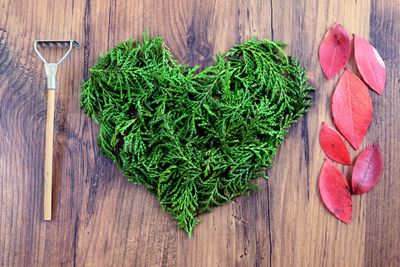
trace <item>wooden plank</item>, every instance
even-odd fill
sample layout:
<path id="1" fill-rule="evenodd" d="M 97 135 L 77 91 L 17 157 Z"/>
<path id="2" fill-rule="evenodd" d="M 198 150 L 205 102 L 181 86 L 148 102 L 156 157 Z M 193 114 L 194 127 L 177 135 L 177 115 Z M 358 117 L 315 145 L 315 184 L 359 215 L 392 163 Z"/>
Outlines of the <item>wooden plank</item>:
<path id="1" fill-rule="evenodd" d="M 369 142 L 379 141 L 384 163 L 384 171 L 381 180 L 377 186 L 365 196 L 366 206 L 365 257 L 366 266 L 400 266 L 400 251 L 398 247 L 400 234 L 400 200 L 399 196 L 400 188 L 400 170 L 399 166 L 400 156 L 398 152 L 400 148 L 399 134 L 400 130 L 399 118 L 400 104 L 400 93 L 399 89 L 400 83 L 399 75 L 400 57 L 400 48 L 399 44 L 400 36 L 400 1 L 372 1 L 370 17 L 370 40 L 380 53 L 386 65 L 387 71 L 387 78 L 385 90 L 383 96 L 372 94 L 374 110 L 374 118 L 367 138 Z"/>
<path id="2" fill-rule="evenodd" d="M 81 142 L 73 142 L 70 137 L 75 133 L 69 129 L 74 122 L 72 114 L 81 114 L 76 106 L 79 86 L 79 82 L 82 71 L 79 52 L 74 52 L 59 69 L 59 84 L 61 89 L 57 91 L 57 104 L 54 167 L 55 186 L 53 203 L 55 219 L 50 222 L 43 222 L 43 204 L 44 134 L 46 85 L 43 72 L 43 65 L 33 52 L 33 39 L 38 38 L 48 38 L 61 39 L 73 37 L 80 39 L 80 23 L 82 16 L 78 3 L 71 5 L 61 1 L 32 1 L 21 3 L 17 1 L 10 1 L 5 5 L 2 25 L 1 68 L 1 125 L 0 130 L 2 138 L 0 142 L 1 152 L 1 220 L 0 225 L 1 239 L 0 252 L 3 266 L 71 265 L 73 261 L 74 243 L 74 226 L 77 216 L 73 200 L 73 191 L 75 178 L 84 176 L 74 167 L 81 159 L 70 155 L 84 155 Z M 59 53 L 50 52 L 51 57 L 59 56 Z M 71 105 L 71 98 L 75 105 Z"/>
<path id="3" fill-rule="evenodd" d="M 330 101 L 338 76 L 330 81 L 326 81 L 318 62 L 318 53 L 319 45 L 327 29 L 336 21 L 342 23 L 349 33 L 356 32 L 362 36 L 367 36 L 369 31 L 369 17 L 364 14 L 369 14 L 369 1 L 304 1 L 300 2 L 288 1 L 278 1 L 273 4 L 273 22 L 274 38 L 289 43 L 289 49 L 309 71 L 312 82 L 319 88 L 314 97 L 314 104 L 310 111 L 292 130 L 277 156 L 275 164 L 271 172 L 270 186 L 269 190 L 271 203 L 272 266 L 362 266 L 364 257 L 365 219 L 365 203 L 364 198 L 353 198 L 353 205 L 354 209 L 353 222 L 349 225 L 345 225 L 329 214 L 321 203 L 317 186 L 317 181 L 325 156 L 319 145 L 319 132 L 320 124 L 324 121 L 332 122 L 330 110 Z M 347 175 L 350 168 L 342 168 Z"/>
<path id="4" fill-rule="evenodd" d="M 262 191 L 250 197 L 238 199 L 236 203 L 230 204 L 222 208 L 216 208 L 213 212 L 202 217 L 202 221 L 195 229 L 192 238 L 188 239 L 185 234 L 180 233 L 178 242 L 178 266 L 249 266 L 260 265 L 265 266 L 269 264 L 269 250 L 268 215 L 268 196 Z M 185 37 L 187 46 L 188 57 L 184 60 L 192 65 L 197 64 L 203 66 L 210 65 L 213 54 L 226 51 L 237 42 L 243 41 L 255 35 L 267 38 L 270 34 L 270 18 L 263 14 L 270 14 L 270 3 L 263 1 L 204 1 L 195 3 L 192 9 L 191 18 L 187 23 L 190 25 Z"/>
<path id="5" fill-rule="evenodd" d="M 81 0 L 67 1 L 30 1 L 26 2 L 2 0 L 0 6 L 0 83 L 0 265 L 7 266 L 304 266 L 395 266 L 400 264 L 400 256 L 398 252 L 400 212 L 399 183 L 396 178 L 400 173 L 398 150 L 400 145 L 397 137 L 400 125 L 398 118 L 399 84 L 398 76 L 400 32 L 398 28 L 400 11 L 398 0 L 380 1 L 324 1 L 308 0 L 300 2 L 292 0 L 274 1 L 249 0 L 223 1 L 204 0 L 156 1 Z M 114 165 L 99 152 L 96 143 L 98 126 L 79 109 L 80 82 L 89 75 L 89 67 L 94 64 L 99 53 L 128 38 L 138 38 L 144 30 L 161 35 L 180 62 L 207 67 L 215 54 L 226 51 L 233 45 L 255 35 L 289 42 L 288 52 L 297 57 L 308 70 L 312 83 L 320 88 L 314 97 L 315 103 L 308 115 L 292 128 L 287 140 L 280 149 L 268 181 L 259 181 L 261 191 L 248 197 L 242 197 L 201 217 L 202 221 L 195 229 L 192 238 L 188 238 L 160 208 L 154 197 L 143 188 L 126 182 Z M 382 54 L 388 69 L 388 81 L 384 96 L 380 97 L 372 93 L 374 108 L 374 119 L 363 146 L 379 139 L 386 168 L 382 180 L 370 194 L 353 198 L 354 215 L 352 225 L 344 225 L 328 213 L 320 202 L 316 182 L 324 157 L 318 142 L 319 123 L 326 120 L 330 122 L 330 98 L 337 80 L 325 81 L 318 63 L 317 51 L 325 30 L 335 21 L 341 22 L 348 30 L 371 40 Z M 54 174 L 55 219 L 47 223 L 42 220 L 42 212 L 45 105 L 45 80 L 43 66 L 31 49 L 34 38 L 77 38 L 84 48 L 74 52 L 59 69 L 60 88 L 57 92 Z M 348 175 L 350 170 L 343 168 Z"/>
<path id="6" fill-rule="evenodd" d="M 169 218 L 168 214 L 162 212 L 154 197 L 143 188 L 126 182 L 112 162 L 100 155 L 95 143 L 99 127 L 88 119 L 87 133 L 90 133 L 90 141 L 93 145 L 91 162 L 95 164 L 87 175 L 88 180 L 84 185 L 81 197 L 85 204 L 80 209 L 77 231 L 76 266 L 146 266 L 175 265 L 176 259 L 176 244 L 177 232 L 175 224 Z M 161 8 L 156 5 L 140 1 L 134 1 L 118 2 L 114 0 L 108 1 L 85 1 L 85 34 L 84 38 L 85 48 L 85 64 L 84 77 L 87 78 L 88 67 L 94 64 L 99 53 L 107 50 L 119 42 L 129 38 L 138 38 L 143 31 L 147 28 L 153 35 L 156 22 L 149 19 L 157 17 L 162 21 L 166 21 L 166 17 L 161 16 Z M 144 13 L 148 16 L 139 15 Z M 172 34 L 162 34 L 167 36 Z"/>

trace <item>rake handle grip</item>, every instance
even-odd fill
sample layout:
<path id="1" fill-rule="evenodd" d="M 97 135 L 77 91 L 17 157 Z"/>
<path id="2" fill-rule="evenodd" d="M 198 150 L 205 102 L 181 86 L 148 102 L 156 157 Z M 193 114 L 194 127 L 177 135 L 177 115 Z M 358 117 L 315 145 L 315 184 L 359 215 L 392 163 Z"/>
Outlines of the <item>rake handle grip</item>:
<path id="1" fill-rule="evenodd" d="M 45 165 L 44 188 L 44 220 L 51 220 L 52 212 L 52 179 L 53 143 L 54 121 L 55 99 L 55 90 L 49 89 L 47 92 L 47 111 L 46 122 L 45 145 Z"/>

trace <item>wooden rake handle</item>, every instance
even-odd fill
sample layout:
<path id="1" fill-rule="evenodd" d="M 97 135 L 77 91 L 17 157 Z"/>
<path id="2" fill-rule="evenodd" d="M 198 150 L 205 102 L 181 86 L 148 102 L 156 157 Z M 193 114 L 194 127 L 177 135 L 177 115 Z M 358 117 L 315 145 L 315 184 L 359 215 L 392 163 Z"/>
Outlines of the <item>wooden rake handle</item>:
<path id="1" fill-rule="evenodd" d="M 46 122 L 45 145 L 45 165 L 44 188 L 44 220 L 51 220 L 52 216 L 52 176 L 53 154 L 53 142 L 54 124 L 55 102 L 55 90 L 50 88 L 47 92 L 47 111 Z"/>

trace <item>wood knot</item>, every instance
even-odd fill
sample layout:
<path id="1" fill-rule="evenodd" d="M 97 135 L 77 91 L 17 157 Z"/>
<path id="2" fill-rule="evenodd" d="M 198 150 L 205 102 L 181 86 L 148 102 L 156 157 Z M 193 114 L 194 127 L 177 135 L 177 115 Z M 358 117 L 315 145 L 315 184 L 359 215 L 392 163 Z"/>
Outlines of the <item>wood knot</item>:
<path id="1" fill-rule="evenodd" d="M 193 35 L 193 31 L 190 31 L 188 36 L 187 39 L 187 45 L 188 49 L 192 49 L 196 40 L 196 38 L 194 34 Z"/>
<path id="2" fill-rule="evenodd" d="M 209 46 L 202 44 L 197 50 L 198 54 L 199 52 L 200 58 L 199 56 L 200 61 L 208 61 L 208 60 L 211 56 L 211 48 Z"/>

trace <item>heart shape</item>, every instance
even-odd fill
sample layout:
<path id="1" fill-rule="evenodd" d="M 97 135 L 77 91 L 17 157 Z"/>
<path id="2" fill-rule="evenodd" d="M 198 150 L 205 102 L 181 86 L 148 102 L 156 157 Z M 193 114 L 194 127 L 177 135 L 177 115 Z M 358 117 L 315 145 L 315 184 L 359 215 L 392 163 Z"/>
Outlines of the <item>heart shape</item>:
<path id="1" fill-rule="evenodd" d="M 190 235 L 194 227 L 199 221 L 198 216 L 239 196 L 253 191 L 258 188 L 252 181 L 261 175 L 263 170 L 270 168 L 277 148 L 296 119 L 305 113 L 311 102 L 310 92 L 314 90 L 307 82 L 304 70 L 294 58 L 287 56 L 283 50 L 285 43 L 252 39 L 234 47 L 226 54 L 217 56 L 214 65 L 202 70 L 178 64 L 160 37 L 150 38 L 145 34 L 142 42 L 135 40 L 124 41 L 99 58 L 98 62 L 90 69 L 91 77 L 82 84 L 81 105 L 86 113 L 96 120 L 100 125 L 98 144 L 103 154 L 112 159 L 128 180 L 145 186 L 156 195 L 162 207 L 178 222 L 178 226 Z"/>

